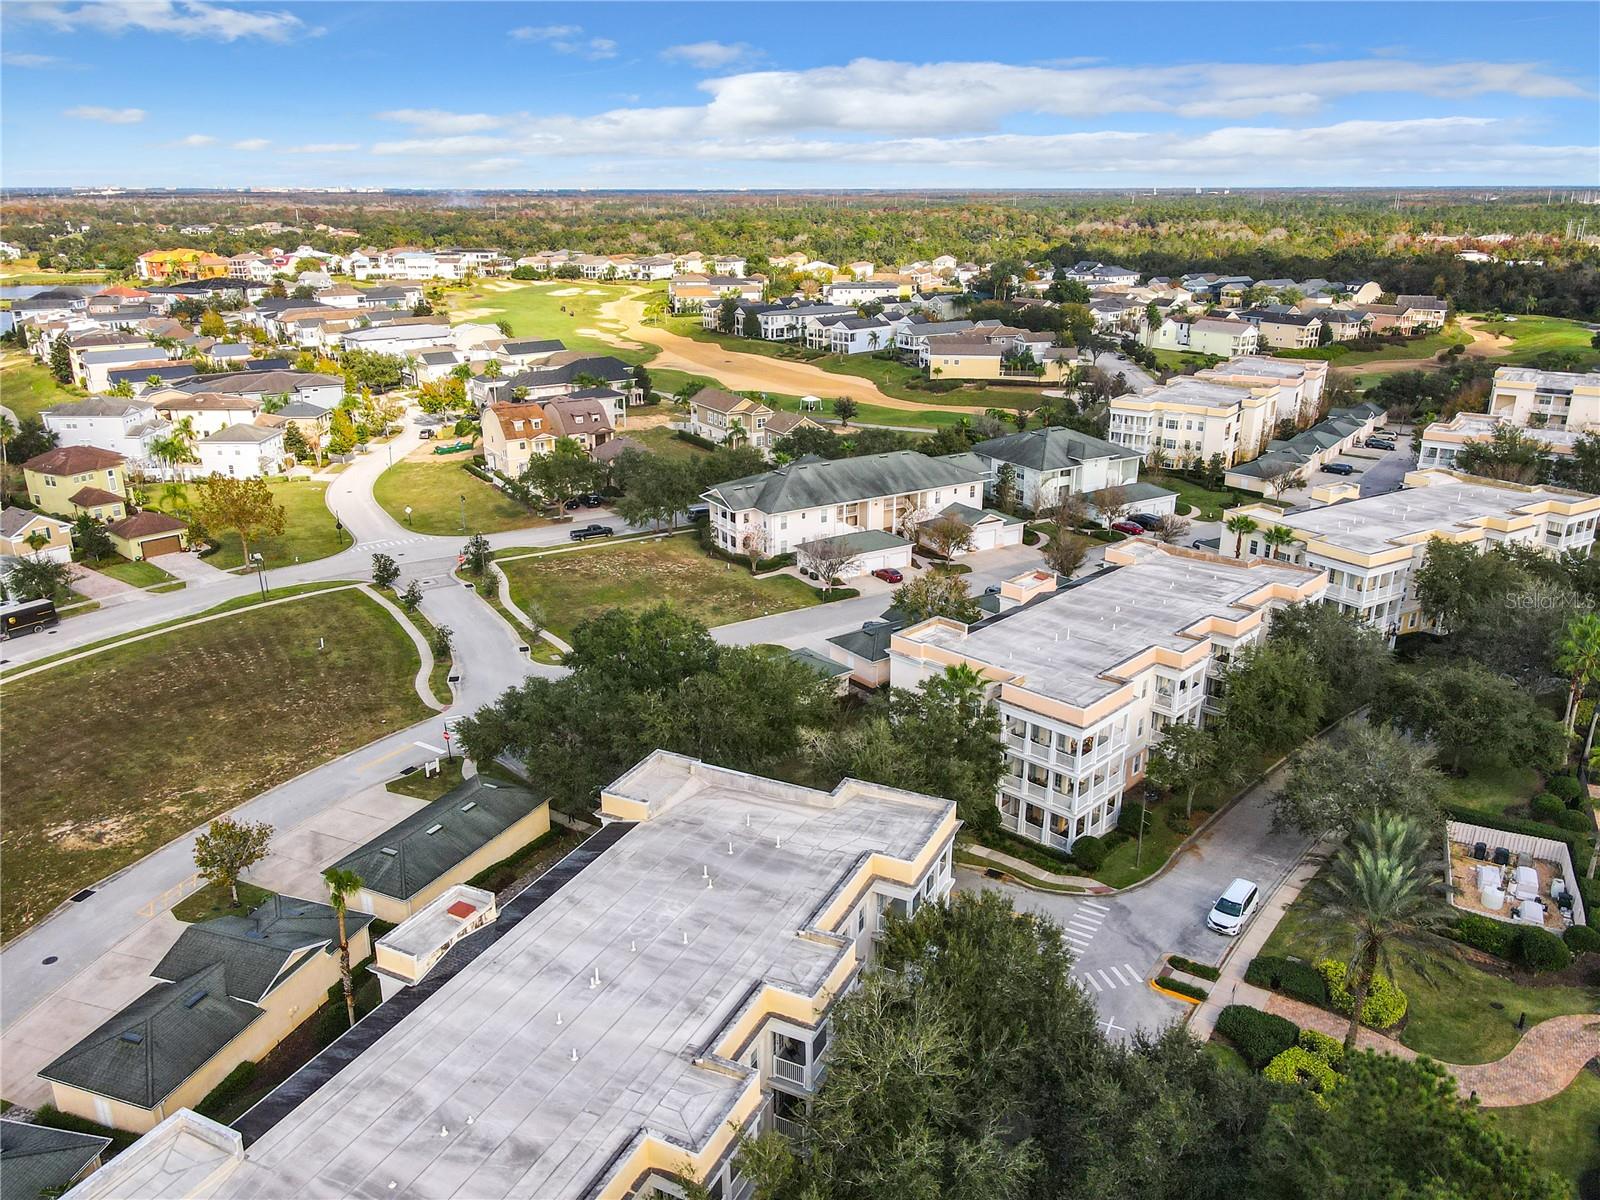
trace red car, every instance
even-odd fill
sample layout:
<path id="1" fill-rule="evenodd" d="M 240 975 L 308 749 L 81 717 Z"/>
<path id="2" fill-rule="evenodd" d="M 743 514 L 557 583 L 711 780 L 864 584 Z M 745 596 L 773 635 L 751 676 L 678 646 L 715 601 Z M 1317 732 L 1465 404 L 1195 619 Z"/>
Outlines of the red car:
<path id="1" fill-rule="evenodd" d="M 1132 521 L 1124 520 L 1111 523 L 1110 529 L 1133 536 L 1139 536 L 1147 532 L 1142 526 Z"/>
<path id="2" fill-rule="evenodd" d="M 877 569 L 871 572 L 872 576 L 892 584 L 900 584 L 903 580 L 903 574 L 899 569 L 885 567 Z"/>

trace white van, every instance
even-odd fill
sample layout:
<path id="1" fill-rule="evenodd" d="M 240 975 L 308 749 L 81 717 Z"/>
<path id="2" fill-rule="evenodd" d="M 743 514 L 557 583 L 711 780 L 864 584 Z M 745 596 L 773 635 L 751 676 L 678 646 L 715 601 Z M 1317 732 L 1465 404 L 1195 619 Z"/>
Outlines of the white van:
<path id="1" fill-rule="evenodd" d="M 1237 936 L 1245 923 L 1255 910 L 1259 900 L 1259 889 L 1253 882 L 1237 877 L 1228 887 L 1209 912 L 1206 921 L 1207 927 L 1226 936 Z"/>

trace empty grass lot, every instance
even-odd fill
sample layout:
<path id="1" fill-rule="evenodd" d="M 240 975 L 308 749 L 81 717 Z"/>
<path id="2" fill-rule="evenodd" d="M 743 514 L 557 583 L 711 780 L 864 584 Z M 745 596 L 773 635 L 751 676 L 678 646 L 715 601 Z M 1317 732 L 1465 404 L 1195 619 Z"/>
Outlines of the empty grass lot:
<path id="1" fill-rule="evenodd" d="M 45 366 L 36 362 L 23 351 L 10 351 L 0 358 L 0 403 L 11 410 L 19 421 L 38 416 L 41 412 L 50 407 L 83 399 L 86 393 L 79 389 L 65 387 L 58 383 Z"/>
<path id="2" fill-rule="evenodd" d="M 122 646 L 0 686 L 0 771 L 5 781 L 0 824 L 0 935 L 9 941 L 73 893 L 137 860 L 196 826 L 301 772 L 429 715 L 412 687 L 420 660 L 409 637 L 384 610 L 356 590 L 329 593 L 178 630 Z"/>
<path id="3" fill-rule="evenodd" d="M 706 555 L 691 535 L 658 540 L 647 540 L 606 547 L 499 561 L 515 601 L 523 609 L 532 601 L 542 606 L 552 633 L 565 637 L 580 620 L 613 606 L 640 611 L 664 600 L 710 627 L 814 605 L 821 601 L 817 591 L 790 575 L 757 580 L 746 569 Z"/>
<path id="4" fill-rule="evenodd" d="M 394 520 L 420 533 L 449 536 L 462 534 L 464 496 L 467 533 L 492 532 L 536 527 L 549 522 L 466 470 L 467 455 L 432 458 L 407 458 L 382 473 L 374 486 L 374 498 Z M 408 504 L 413 510 L 409 523 L 404 511 Z"/>
<path id="5" fill-rule="evenodd" d="M 273 497 L 286 510 L 285 531 L 281 536 L 253 538 L 250 544 L 250 554 L 261 553 L 267 569 L 320 559 L 351 545 L 351 537 L 336 530 L 334 516 L 325 503 L 326 484 L 305 480 L 285 480 L 269 483 Z M 236 532 L 213 530 L 221 548 L 206 557 L 205 562 L 225 570 L 245 565 L 240 538 Z M 153 490 L 149 507 L 184 517 L 196 487 L 191 484 L 175 488 L 163 487 Z"/>
<path id="6" fill-rule="evenodd" d="M 1600 1005 L 1600 988 L 1535 984 L 1528 976 L 1485 970 L 1455 956 L 1450 946 L 1416 952 L 1411 963 L 1397 954 L 1395 980 L 1409 997 L 1408 1019 L 1397 1039 L 1414 1050 L 1446 1062 L 1462 1064 L 1492 1062 L 1510 1051 L 1520 1036 L 1515 1024 L 1524 1012 L 1529 1026 L 1553 1016 L 1592 1012 Z M 1294 955 L 1309 961 L 1347 956 L 1350 942 L 1337 923 L 1318 914 L 1314 903 L 1304 893 L 1292 903 L 1262 950 L 1265 955 Z M 1318 940 L 1323 935 L 1334 939 L 1325 946 Z M 1418 958 L 1428 977 L 1418 971 Z"/>
<path id="7" fill-rule="evenodd" d="M 616 323 L 601 316 L 599 310 L 602 305 L 642 290 L 638 284 L 607 284 L 584 280 L 562 280 L 534 282 L 508 281 L 481 282 L 468 290 L 449 293 L 449 315 L 454 322 L 507 320 L 518 339 L 560 339 L 568 349 L 608 354 L 631 364 L 644 363 L 656 353 L 656 347 L 621 348 L 592 332 L 581 334 L 580 330 L 617 332 Z"/>
<path id="8" fill-rule="evenodd" d="M 102 563 L 89 564 L 95 571 L 135 587 L 143 588 L 173 582 L 175 578 L 155 562 L 148 560 L 131 560 L 118 555 Z"/>

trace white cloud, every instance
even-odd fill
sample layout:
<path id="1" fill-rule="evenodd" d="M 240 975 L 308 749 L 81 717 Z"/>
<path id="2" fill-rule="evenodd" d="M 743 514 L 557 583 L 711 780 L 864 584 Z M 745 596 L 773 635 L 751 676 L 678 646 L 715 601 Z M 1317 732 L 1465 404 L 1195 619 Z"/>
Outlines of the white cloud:
<path id="1" fill-rule="evenodd" d="M 601 37 L 585 37 L 583 26 L 567 24 L 540 26 L 525 26 L 512 29 L 509 34 L 513 39 L 536 42 L 548 45 L 558 53 L 576 55 L 595 60 L 616 57 L 617 43 L 613 40 Z"/>
<path id="2" fill-rule="evenodd" d="M 736 63 L 750 61 L 759 57 L 762 53 L 746 43 L 724 43 L 712 40 L 667 47 L 659 56 L 668 61 L 683 62 L 693 67 L 705 70 L 723 69 Z"/>
<path id="3" fill-rule="evenodd" d="M 143 121 L 147 115 L 145 110 L 137 108 L 114 109 L 102 106 L 84 105 L 64 110 L 64 115 L 73 118 L 118 125 L 135 124 Z"/>
<path id="4" fill-rule="evenodd" d="M 214 144 L 219 140 L 214 136 L 196 133 L 188 135 L 181 139 L 177 144 L 189 147 L 201 147 Z"/>
<path id="5" fill-rule="evenodd" d="M 242 151 L 256 151 L 264 149 L 271 144 L 269 139 L 256 137 L 238 140 L 231 143 L 231 149 Z"/>
<path id="6" fill-rule="evenodd" d="M 67 60 L 53 55 L 7 52 L 0 55 L 0 63 L 14 67 L 34 69 L 65 65 Z"/>
<path id="7" fill-rule="evenodd" d="M 361 147 L 355 143 L 311 143 L 295 146 L 287 147 L 284 152 L 292 154 L 325 154 L 348 153 L 356 151 Z"/>
<path id="8" fill-rule="evenodd" d="M 297 15 L 284 11 L 233 8 L 194 0 L 101 0 L 73 5 L 42 0 L 32 0 L 7 6 L 8 19 L 39 23 L 63 32 L 93 32 L 120 34 L 130 31 L 173 34 L 188 38 L 202 38 L 230 42 L 244 38 L 255 38 L 284 43 L 297 34 L 313 33 Z"/>
<path id="9" fill-rule="evenodd" d="M 472 133 L 502 127 L 506 122 L 507 118 L 480 113 L 456 113 L 435 109 L 401 109 L 376 113 L 378 119 L 410 125 L 420 132 L 443 135 Z"/>
<path id="10" fill-rule="evenodd" d="M 439 156 L 492 154 L 505 148 L 509 143 L 502 137 L 471 135 L 429 137 L 379 142 L 372 147 L 372 152 L 381 155 L 418 155 Z"/>

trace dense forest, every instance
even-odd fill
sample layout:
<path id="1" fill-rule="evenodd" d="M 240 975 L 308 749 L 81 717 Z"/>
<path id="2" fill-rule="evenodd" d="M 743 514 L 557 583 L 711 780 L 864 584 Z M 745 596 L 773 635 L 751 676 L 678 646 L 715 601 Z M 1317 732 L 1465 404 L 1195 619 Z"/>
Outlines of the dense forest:
<path id="1" fill-rule="evenodd" d="M 764 193 L 567 195 L 137 194 L 109 197 L 9 195 L 5 200 L 6 238 L 50 267 L 128 269 L 142 250 L 186 244 L 226 254 L 292 240 L 335 251 L 362 245 L 496 245 L 515 255 L 556 246 L 601 253 L 738 252 L 758 261 L 798 250 L 833 263 L 861 259 L 887 265 L 948 254 L 982 263 L 1001 258 L 1116 261 L 1155 275 L 1205 269 L 1269 277 L 1375 277 L 1390 291 L 1449 295 L 1459 307 L 1593 318 L 1600 315 L 1600 236 L 1600 212 L 1567 196 L 1528 191 L 1489 195 L 1441 190 L 1407 193 L 1356 191 L 1215 194 L 877 194 L 817 195 Z M 1479 246 L 1504 259 L 1536 262 L 1468 263 L 1455 252 Z M 247 226 L 277 221 L 299 232 L 260 232 Z M 356 231 L 354 237 L 333 237 L 318 225 Z"/>

